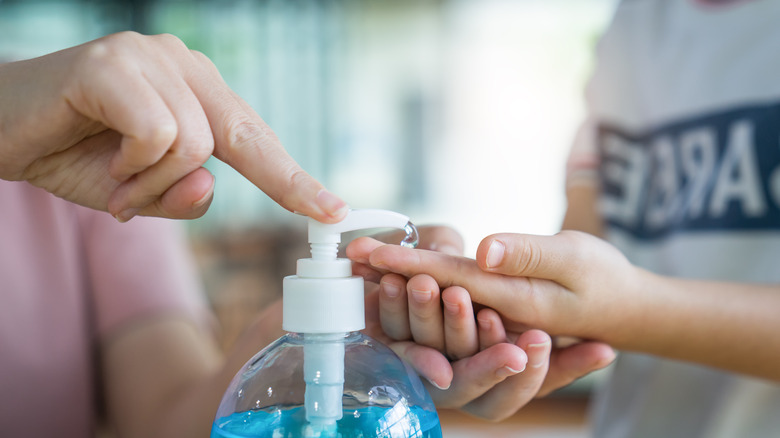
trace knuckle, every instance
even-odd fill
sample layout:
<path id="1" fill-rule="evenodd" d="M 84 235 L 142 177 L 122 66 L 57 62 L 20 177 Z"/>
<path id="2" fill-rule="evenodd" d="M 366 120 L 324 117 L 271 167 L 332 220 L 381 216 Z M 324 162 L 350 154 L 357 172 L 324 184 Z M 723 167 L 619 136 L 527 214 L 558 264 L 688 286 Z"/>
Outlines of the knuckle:
<path id="1" fill-rule="evenodd" d="M 102 71 L 101 69 L 93 70 L 100 66 L 104 66 L 115 63 L 121 63 L 121 57 L 116 56 L 117 48 L 117 40 L 107 36 L 106 38 L 97 40 L 85 46 L 84 50 L 80 52 L 78 65 L 83 67 L 85 70 Z"/>
<path id="2" fill-rule="evenodd" d="M 108 36 L 107 39 L 114 39 L 120 41 L 137 41 L 142 40 L 145 36 L 135 31 L 128 30 L 124 31 L 121 31 Z"/>
<path id="3" fill-rule="evenodd" d="M 408 329 L 405 329 L 399 326 L 394 325 L 390 325 L 386 326 L 383 325 L 383 330 L 388 337 L 395 341 L 403 341 L 411 339 L 411 334 Z"/>
<path id="4" fill-rule="evenodd" d="M 107 57 L 112 57 L 116 59 L 122 59 L 121 53 L 127 48 L 138 46 L 143 43 L 144 36 L 134 31 L 123 31 L 103 37 L 88 44 L 85 52 L 90 58 L 99 59 L 103 59 Z"/>
<path id="5" fill-rule="evenodd" d="M 182 161 L 199 165 L 201 165 L 206 162 L 213 152 L 214 146 L 213 138 L 204 136 L 203 138 L 195 139 L 191 141 L 187 141 L 186 144 L 180 146 L 176 151 Z"/>
<path id="6" fill-rule="evenodd" d="M 266 131 L 259 125 L 243 117 L 239 117 L 231 120 L 226 128 L 226 136 L 228 153 L 233 154 L 238 153 L 248 148 L 258 147 L 258 152 L 262 153 L 262 148 L 268 141 Z"/>
<path id="7" fill-rule="evenodd" d="M 110 46 L 111 44 L 109 40 L 98 40 L 88 44 L 81 53 L 81 64 L 97 63 L 108 55 L 111 51 Z"/>
<path id="8" fill-rule="evenodd" d="M 76 61 L 73 68 L 72 76 L 78 78 L 85 77 L 94 80 L 112 80 L 117 73 L 130 72 L 138 68 L 133 56 L 128 56 L 129 51 L 141 44 L 141 40 L 144 36 L 132 31 L 125 31 L 112 34 L 83 45 L 76 56 Z M 92 84 L 83 84 L 87 86 Z"/>
<path id="9" fill-rule="evenodd" d="M 168 47 L 178 50 L 188 50 L 185 43 L 178 37 L 172 34 L 168 33 L 161 33 L 162 34 L 151 36 L 162 45 Z"/>
<path id="10" fill-rule="evenodd" d="M 108 47 L 115 47 L 122 46 L 132 44 L 137 44 L 145 38 L 144 36 L 137 32 L 127 30 L 129 31 L 122 31 L 110 34 L 96 41 L 99 43 L 104 43 Z"/>
<path id="11" fill-rule="evenodd" d="M 215 72 L 218 70 L 212 60 L 205 54 L 197 50 L 190 50 L 190 53 L 195 62 L 200 65 L 206 67 L 211 70 Z"/>
<path id="12" fill-rule="evenodd" d="M 429 324 L 432 325 L 436 325 L 441 322 L 441 316 L 439 310 L 424 306 L 417 306 L 413 304 L 409 307 L 409 314 L 419 323 L 425 325 Z M 423 331 L 417 335 L 423 339 L 428 339 L 430 335 L 427 332 Z"/>
<path id="13" fill-rule="evenodd" d="M 536 318 L 544 320 L 549 313 L 542 305 L 547 302 L 546 300 L 546 296 L 539 287 L 537 282 L 532 281 L 528 278 L 522 278 L 525 282 L 524 288 L 527 292 L 526 299 L 516 304 L 512 310 L 518 314 L 522 314 L 526 316 L 526 319 L 530 321 Z"/>
<path id="14" fill-rule="evenodd" d="M 164 157 L 176 140 L 177 134 L 177 127 L 175 123 L 159 123 L 161 124 L 150 125 L 144 130 L 133 135 L 127 143 L 123 143 L 122 148 L 122 156 L 123 162 L 133 167 L 147 167 L 152 165 Z"/>
<path id="15" fill-rule="evenodd" d="M 287 183 L 284 187 L 291 188 L 299 187 L 306 182 L 305 181 L 309 179 L 309 175 L 302 169 L 296 165 L 294 167 L 287 171 Z M 295 190 L 285 190 L 279 196 L 278 202 L 282 205 L 289 205 L 295 199 L 291 199 L 298 196 Z"/>
<path id="16" fill-rule="evenodd" d="M 153 150 L 168 149 L 176 140 L 178 136 L 178 128 L 175 122 L 162 122 L 147 126 L 147 129 L 138 134 L 137 140 L 142 144 Z"/>
<path id="17" fill-rule="evenodd" d="M 213 64 L 208 56 L 207 56 L 202 52 L 198 50 L 190 49 L 189 48 L 191 56 L 197 61 L 203 63 Z"/>
<path id="18" fill-rule="evenodd" d="M 514 258 L 514 269 L 517 274 L 521 274 L 535 272 L 540 266 L 542 259 L 542 251 L 538 244 L 534 240 L 528 239 L 524 239 L 519 247 L 515 247 L 517 252 Z"/>
<path id="19" fill-rule="evenodd" d="M 467 278 L 472 271 L 471 260 L 463 257 L 453 257 L 454 265 L 452 270 L 447 274 L 449 277 L 445 279 L 444 284 L 439 285 L 443 288 L 446 288 L 452 286 L 462 286 L 455 281 L 455 279 L 462 278 Z"/>
<path id="20" fill-rule="evenodd" d="M 309 179 L 309 175 L 302 169 L 296 165 L 295 167 L 289 170 L 288 182 L 290 187 L 297 187 L 306 183 Z"/>

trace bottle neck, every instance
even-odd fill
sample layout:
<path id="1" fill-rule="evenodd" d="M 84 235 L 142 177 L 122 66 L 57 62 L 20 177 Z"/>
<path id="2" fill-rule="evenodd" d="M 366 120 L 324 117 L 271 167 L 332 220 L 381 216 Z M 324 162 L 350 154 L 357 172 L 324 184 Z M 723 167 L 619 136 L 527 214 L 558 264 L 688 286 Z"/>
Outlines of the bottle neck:
<path id="1" fill-rule="evenodd" d="M 350 332 L 330 333 L 294 333 L 292 334 L 305 342 L 303 343 L 316 342 L 334 342 L 349 341 L 361 335 L 359 331 L 348 331 Z"/>
<path id="2" fill-rule="evenodd" d="M 311 258 L 315 260 L 333 260 L 337 259 L 338 251 L 338 243 L 310 243 L 311 251 Z"/>

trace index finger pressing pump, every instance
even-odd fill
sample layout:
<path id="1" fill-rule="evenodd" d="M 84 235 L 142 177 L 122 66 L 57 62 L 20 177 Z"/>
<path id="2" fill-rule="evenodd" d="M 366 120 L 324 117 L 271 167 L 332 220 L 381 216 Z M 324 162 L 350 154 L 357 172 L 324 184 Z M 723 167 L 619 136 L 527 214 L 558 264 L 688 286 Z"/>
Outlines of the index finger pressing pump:
<path id="1" fill-rule="evenodd" d="M 394 212 L 381 210 L 351 210 L 344 220 L 335 224 L 322 224 L 309 218 L 308 231 L 312 258 L 297 260 L 297 275 L 285 277 L 283 284 L 283 328 L 289 332 L 259 352 L 243 366 L 232 380 L 219 406 L 211 434 L 211 438 L 288 437 L 377 437 L 398 438 L 413 437 L 440 438 L 442 434 L 438 417 L 432 400 L 416 373 L 386 346 L 358 331 L 365 328 L 363 278 L 352 275 L 350 260 L 336 258 L 342 233 L 369 228 L 396 228 L 406 230 L 407 236 L 401 245 L 416 246 L 417 231 L 406 216 Z"/>

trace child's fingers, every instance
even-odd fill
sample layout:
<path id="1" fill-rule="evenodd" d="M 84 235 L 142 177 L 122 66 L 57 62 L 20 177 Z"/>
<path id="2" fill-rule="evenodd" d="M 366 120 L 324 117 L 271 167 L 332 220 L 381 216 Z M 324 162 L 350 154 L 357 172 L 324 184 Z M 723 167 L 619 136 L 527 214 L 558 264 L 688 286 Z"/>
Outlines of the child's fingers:
<path id="1" fill-rule="evenodd" d="M 353 274 L 363 276 L 367 281 L 379 282 L 382 275 L 387 272 L 376 268 L 372 266 L 369 261 L 369 256 L 373 250 L 386 244 L 380 241 L 370 237 L 360 237 L 355 239 L 346 247 L 345 251 L 347 256 L 353 263 Z"/>
<path id="2" fill-rule="evenodd" d="M 464 242 L 462 236 L 451 227 L 438 225 L 425 225 L 423 226 L 418 226 L 419 240 L 417 248 L 430 250 L 458 256 L 463 255 Z M 397 230 L 372 235 L 375 240 L 391 244 L 399 244 L 405 237 L 405 231 Z"/>
<path id="3" fill-rule="evenodd" d="M 413 338 L 417 343 L 434 348 L 442 352 L 446 351 L 445 346 L 442 309 L 441 307 L 439 286 L 433 278 L 424 274 L 413 276 L 407 283 L 407 294 L 409 310 L 409 323 Z"/>
<path id="4" fill-rule="evenodd" d="M 383 330 L 390 338 L 399 341 L 408 340 L 412 338 L 412 333 L 410 329 L 410 325 L 406 291 L 407 289 L 407 282 L 405 278 L 397 274 L 387 274 L 381 278 L 379 292 L 380 322 Z"/>
<path id="5" fill-rule="evenodd" d="M 390 271 L 409 277 L 419 274 L 427 274 L 436 279 L 440 287 L 460 286 L 468 290 L 474 302 L 493 308 L 500 308 L 503 314 L 515 320 L 525 321 L 529 316 L 536 318 L 544 317 L 547 313 L 529 314 L 528 307 L 520 304 L 530 301 L 546 311 L 560 294 L 554 292 L 561 287 L 551 281 L 547 286 L 534 279 L 524 278 L 520 279 L 504 275 L 499 275 L 481 270 L 475 260 L 463 257 L 457 257 L 433 251 L 410 249 L 395 245 L 383 245 L 377 247 L 366 256 L 370 265 L 379 270 Z M 543 286 L 545 288 L 544 293 L 538 293 Z M 549 294 L 546 288 L 553 287 Z"/>
<path id="6" fill-rule="evenodd" d="M 441 298 L 444 315 L 444 327 L 446 354 L 452 361 L 470 356 L 479 351 L 479 342 L 476 322 L 471 300 L 467 291 L 460 287 L 450 287 L 441 292 Z"/>
<path id="7" fill-rule="evenodd" d="M 345 250 L 348 258 L 354 262 L 361 263 L 361 264 L 370 265 L 370 255 L 374 250 L 388 244 L 371 237 L 358 237 L 349 243 Z"/>
<path id="8" fill-rule="evenodd" d="M 507 335 L 501 318 L 495 310 L 488 308 L 484 308 L 478 312 L 477 317 L 479 344 L 479 349 L 483 350 L 497 344 L 507 342 Z"/>
<path id="9" fill-rule="evenodd" d="M 363 277 L 366 281 L 378 284 L 381 280 L 383 273 L 380 272 L 367 265 L 355 262 L 353 262 L 352 267 L 352 271 L 353 275 Z"/>

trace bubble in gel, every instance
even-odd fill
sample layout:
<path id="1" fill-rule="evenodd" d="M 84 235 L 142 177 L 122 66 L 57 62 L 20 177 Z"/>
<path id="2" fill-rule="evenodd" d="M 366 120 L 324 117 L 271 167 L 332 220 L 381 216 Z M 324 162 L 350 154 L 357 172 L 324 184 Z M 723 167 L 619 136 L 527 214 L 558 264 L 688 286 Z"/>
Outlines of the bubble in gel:
<path id="1" fill-rule="evenodd" d="M 406 233 L 406 237 L 401 241 L 400 245 L 407 248 L 414 248 L 418 245 L 419 241 L 419 235 L 418 231 L 416 227 L 412 222 L 409 222 L 405 225 L 404 230 Z"/>

